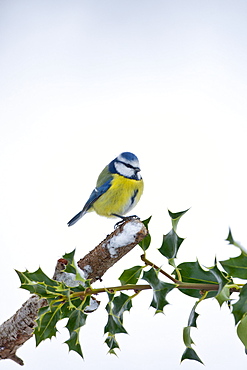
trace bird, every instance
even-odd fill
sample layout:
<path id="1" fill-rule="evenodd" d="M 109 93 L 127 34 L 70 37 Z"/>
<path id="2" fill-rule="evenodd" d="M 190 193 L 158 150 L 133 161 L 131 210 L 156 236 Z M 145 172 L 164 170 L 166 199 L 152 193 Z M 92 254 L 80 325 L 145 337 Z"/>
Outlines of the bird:
<path id="1" fill-rule="evenodd" d="M 110 218 L 114 218 L 118 217 L 124 220 L 129 217 L 123 216 L 127 213 L 136 205 L 142 195 L 144 186 L 140 171 L 139 160 L 132 152 L 123 152 L 108 164 L 102 171 L 97 179 L 96 186 L 89 197 L 82 210 L 71 219 L 67 224 L 68 226 L 72 226 L 88 212 L 94 211 L 99 215 Z M 137 216 L 128 216 L 132 218 Z"/>

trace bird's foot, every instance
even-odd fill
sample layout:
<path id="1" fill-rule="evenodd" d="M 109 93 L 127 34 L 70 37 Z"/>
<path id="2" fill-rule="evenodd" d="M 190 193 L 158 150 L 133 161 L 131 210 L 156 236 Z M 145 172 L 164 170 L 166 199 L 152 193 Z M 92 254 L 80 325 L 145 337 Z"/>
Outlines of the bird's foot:
<path id="1" fill-rule="evenodd" d="M 125 222 L 133 219 L 140 220 L 140 219 L 137 215 L 125 216 L 120 215 L 116 214 L 112 214 L 115 216 L 121 218 L 121 221 L 117 222 L 114 226 L 115 229 L 119 227 Z"/>

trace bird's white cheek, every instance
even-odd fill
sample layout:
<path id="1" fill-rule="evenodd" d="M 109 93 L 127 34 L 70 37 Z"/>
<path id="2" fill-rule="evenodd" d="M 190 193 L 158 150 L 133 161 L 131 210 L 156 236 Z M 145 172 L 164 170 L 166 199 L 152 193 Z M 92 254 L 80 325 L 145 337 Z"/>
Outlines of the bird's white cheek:
<path id="1" fill-rule="evenodd" d="M 131 178 L 134 174 L 134 170 L 133 169 L 126 166 L 122 163 L 117 162 L 116 164 L 115 162 L 115 167 L 118 173 L 123 176 Z"/>
<path id="2" fill-rule="evenodd" d="M 141 178 L 141 175 L 139 171 L 136 175 L 138 180 L 141 180 L 142 176 Z"/>

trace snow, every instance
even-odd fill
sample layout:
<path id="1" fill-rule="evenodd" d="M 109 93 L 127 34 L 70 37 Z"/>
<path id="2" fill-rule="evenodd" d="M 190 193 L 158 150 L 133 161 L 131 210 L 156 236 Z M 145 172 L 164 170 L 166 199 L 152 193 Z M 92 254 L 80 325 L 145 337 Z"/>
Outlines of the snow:
<path id="1" fill-rule="evenodd" d="M 86 279 L 87 279 L 89 274 L 93 272 L 91 271 L 93 271 L 91 266 L 89 265 L 87 265 L 83 267 L 83 271 L 82 269 L 78 269 L 78 271 L 83 278 Z"/>
<path id="2" fill-rule="evenodd" d="M 133 243 L 135 240 L 136 234 L 141 230 L 143 226 L 141 222 L 137 222 L 133 220 L 133 221 L 128 222 L 124 227 L 122 231 L 122 232 L 117 235 L 113 236 L 109 243 L 106 245 L 110 254 L 111 258 L 116 258 L 118 255 L 118 248 L 120 248 L 129 244 Z"/>

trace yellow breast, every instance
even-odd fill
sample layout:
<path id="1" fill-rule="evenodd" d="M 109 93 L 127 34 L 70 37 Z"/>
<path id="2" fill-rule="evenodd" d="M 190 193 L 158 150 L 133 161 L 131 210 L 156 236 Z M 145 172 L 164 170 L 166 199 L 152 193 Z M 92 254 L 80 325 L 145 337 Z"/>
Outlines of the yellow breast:
<path id="1" fill-rule="evenodd" d="M 137 180 L 129 179 L 117 174 L 114 174 L 111 186 L 92 206 L 96 213 L 103 216 L 110 217 L 116 217 L 111 215 L 113 214 L 124 215 L 132 209 L 136 205 L 140 198 L 143 192 L 143 180 Z"/>

